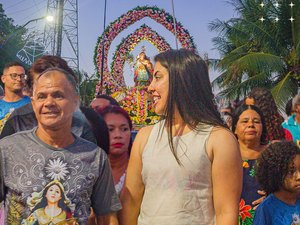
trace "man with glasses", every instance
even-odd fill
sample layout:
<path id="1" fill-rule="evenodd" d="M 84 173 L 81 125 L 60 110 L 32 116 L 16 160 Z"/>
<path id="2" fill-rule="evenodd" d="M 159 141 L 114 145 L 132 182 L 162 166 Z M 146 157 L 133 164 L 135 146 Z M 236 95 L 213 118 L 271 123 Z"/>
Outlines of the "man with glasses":
<path id="1" fill-rule="evenodd" d="M 17 108 L 30 102 L 30 98 L 28 96 L 24 96 L 22 91 L 25 85 L 25 82 L 27 78 L 24 67 L 20 63 L 16 62 L 12 62 L 5 65 L 1 79 L 4 85 L 4 97 L 0 101 L 0 134 L 7 119 L 12 111 Z"/>

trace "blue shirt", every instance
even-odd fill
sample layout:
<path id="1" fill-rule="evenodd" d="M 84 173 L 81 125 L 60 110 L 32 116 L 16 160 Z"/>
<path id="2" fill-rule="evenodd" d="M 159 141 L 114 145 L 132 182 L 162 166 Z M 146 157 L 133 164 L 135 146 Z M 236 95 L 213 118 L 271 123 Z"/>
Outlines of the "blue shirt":
<path id="1" fill-rule="evenodd" d="M 299 125 L 295 119 L 295 115 L 296 117 L 295 113 L 294 115 L 291 115 L 288 119 L 288 120 L 282 123 L 282 127 L 288 130 L 289 130 L 292 135 L 293 139 L 293 140 L 299 147 L 300 137 L 300 123 Z"/>
<path id="2" fill-rule="evenodd" d="M 0 133 L 5 123 L 9 116 L 14 110 L 15 109 L 20 107 L 30 102 L 31 101 L 29 97 L 27 96 L 26 96 L 21 99 L 17 101 L 13 102 L 7 102 L 2 99 L 0 99 Z"/>
<path id="3" fill-rule="evenodd" d="M 299 198 L 296 203 L 297 204 L 291 205 L 287 204 L 280 200 L 272 194 L 270 194 L 258 207 L 255 214 L 253 225 L 292 225 L 290 224 L 296 225 L 300 224 L 300 203 Z"/>

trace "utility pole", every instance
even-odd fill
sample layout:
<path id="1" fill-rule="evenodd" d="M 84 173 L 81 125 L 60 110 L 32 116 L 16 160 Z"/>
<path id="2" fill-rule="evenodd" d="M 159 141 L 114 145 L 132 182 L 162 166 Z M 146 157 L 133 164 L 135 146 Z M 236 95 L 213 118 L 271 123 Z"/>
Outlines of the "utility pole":
<path id="1" fill-rule="evenodd" d="M 56 38 L 57 42 L 56 51 L 56 56 L 61 56 L 62 46 L 62 42 L 63 24 L 63 16 L 64 4 L 64 0 L 58 0 L 57 7 L 57 15 L 58 13 L 57 20 L 57 29 Z"/>
<path id="2" fill-rule="evenodd" d="M 55 16 L 55 24 L 51 26 L 47 24 L 45 25 L 44 34 L 44 44 L 49 53 L 50 54 L 59 56 L 65 59 L 68 63 L 71 68 L 78 72 L 79 72 L 79 58 L 78 35 L 78 0 L 48 0 L 47 5 L 47 14 Z M 72 51 L 64 51 L 67 49 L 72 49 Z"/>

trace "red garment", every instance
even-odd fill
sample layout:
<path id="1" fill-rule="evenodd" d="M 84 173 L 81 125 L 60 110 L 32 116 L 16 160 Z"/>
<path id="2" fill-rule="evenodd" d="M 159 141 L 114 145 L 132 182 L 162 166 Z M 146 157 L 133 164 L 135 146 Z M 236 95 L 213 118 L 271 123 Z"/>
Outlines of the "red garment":
<path id="1" fill-rule="evenodd" d="M 288 130 L 284 128 L 283 128 L 285 135 L 285 140 L 292 141 L 293 141 L 293 139 L 292 135 L 289 130 Z"/>

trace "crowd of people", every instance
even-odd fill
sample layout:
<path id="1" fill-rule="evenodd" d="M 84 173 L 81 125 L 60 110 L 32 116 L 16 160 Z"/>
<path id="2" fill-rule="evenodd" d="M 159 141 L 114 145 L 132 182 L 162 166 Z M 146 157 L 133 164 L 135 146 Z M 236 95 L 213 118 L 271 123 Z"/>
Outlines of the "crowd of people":
<path id="1" fill-rule="evenodd" d="M 300 152 L 299 148 L 300 136 L 300 94 L 287 102 L 287 120 L 280 114 L 270 91 L 264 87 L 254 89 L 237 105 L 218 110 L 210 84 L 207 65 L 198 54 L 191 50 L 181 49 L 159 53 L 154 58 L 155 65 L 147 89 L 152 96 L 155 113 L 162 118 L 157 124 L 141 128 L 136 137 L 133 137 L 133 126 L 129 115 L 112 96 L 97 95 L 87 107 L 80 104 L 77 76 L 61 57 L 46 55 L 36 60 L 27 73 L 21 64 L 14 62 L 5 65 L 1 79 L 4 85 L 4 92 L 0 102 L 0 224 L 15 224 L 34 225 L 39 224 L 140 225 L 189 225 L 193 224 L 216 225 L 292 225 L 300 224 Z"/>

